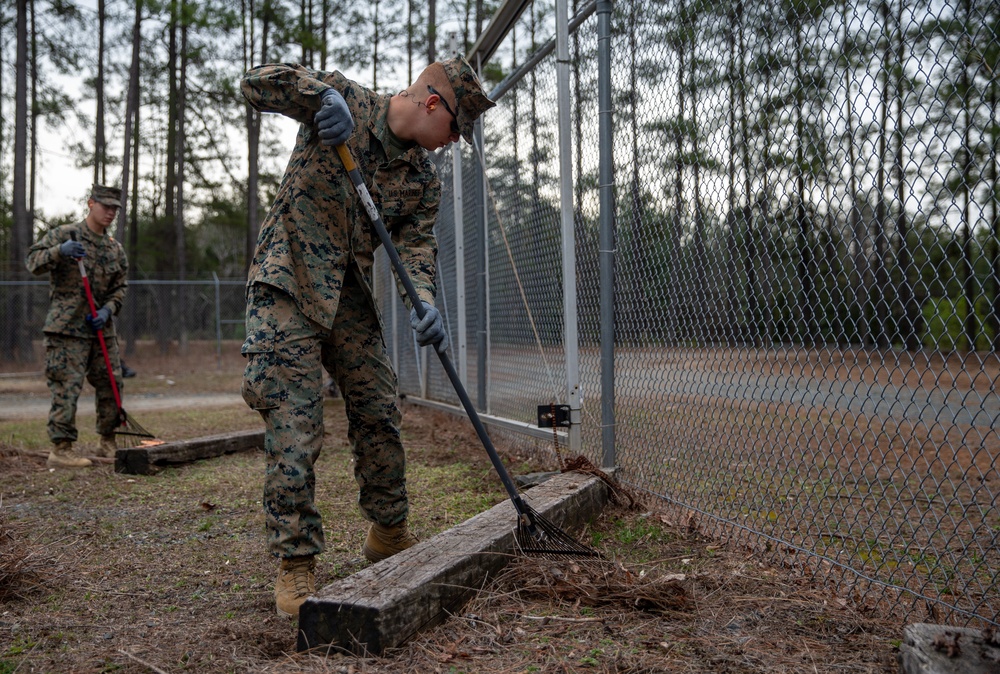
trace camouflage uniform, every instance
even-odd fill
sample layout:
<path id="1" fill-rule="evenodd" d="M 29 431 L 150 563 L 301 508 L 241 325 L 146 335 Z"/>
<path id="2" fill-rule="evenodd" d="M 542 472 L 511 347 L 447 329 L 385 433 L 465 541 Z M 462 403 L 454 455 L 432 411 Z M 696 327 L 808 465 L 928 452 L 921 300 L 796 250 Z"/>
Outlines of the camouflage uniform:
<path id="1" fill-rule="evenodd" d="M 264 495 L 270 550 L 278 557 L 314 555 L 324 550 L 321 518 L 314 504 L 315 464 L 323 439 L 323 367 L 331 374 L 343 393 L 362 512 L 373 522 L 391 527 L 406 520 L 405 454 L 400 439 L 400 414 L 396 405 L 396 379 L 386 353 L 380 316 L 371 290 L 371 271 L 378 239 L 334 148 L 322 145 L 312 124 L 324 90 L 333 86 L 344 96 L 356 125 L 348 144 L 422 300 L 434 302 L 436 244 L 432 231 L 440 199 L 441 183 L 426 151 L 416 145 L 390 161 L 387 154 L 389 96 L 377 94 L 349 80 L 338 72 L 321 72 L 294 65 L 265 65 L 250 70 L 242 82 L 243 95 L 258 111 L 283 113 L 301 123 L 294 149 L 275 200 L 261 228 L 248 279 L 247 338 L 242 350 L 248 359 L 243 386 L 244 399 L 265 418 L 267 466 Z"/>
<path id="2" fill-rule="evenodd" d="M 112 435 L 117 427 L 118 411 L 98 339 L 86 322 L 90 309 L 76 259 L 62 256 L 58 247 L 70 238 L 73 231 L 87 253 L 83 259 L 97 308 L 108 307 L 114 317 L 120 309 L 126 295 L 128 267 L 124 247 L 109 234 L 97 235 L 83 222 L 53 228 L 29 249 L 26 259 L 27 270 L 37 275 L 50 273 L 50 305 L 43 328 L 46 354 L 46 376 L 52 400 L 47 429 L 50 440 L 54 443 L 65 441 L 75 442 L 78 436 L 75 420 L 78 399 L 85 377 L 95 388 L 97 413 L 96 430 L 101 435 Z M 104 325 L 103 332 L 119 390 L 123 387 L 115 326 L 113 318 Z"/>

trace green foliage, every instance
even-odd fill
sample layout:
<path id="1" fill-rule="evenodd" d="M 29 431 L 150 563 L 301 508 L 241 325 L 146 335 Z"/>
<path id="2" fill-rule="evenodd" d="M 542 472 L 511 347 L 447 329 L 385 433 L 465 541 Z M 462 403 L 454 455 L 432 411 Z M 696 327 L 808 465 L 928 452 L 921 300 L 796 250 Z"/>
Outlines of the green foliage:
<path id="1" fill-rule="evenodd" d="M 990 350 L 995 334 L 994 329 L 988 318 L 992 309 L 987 298 L 980 297 L 975 304 L 975 323 L 980 327 L 974 344 L 970 344 L 966 331 L 968 314 L 968 301 L 963 297 L 956 300 L 948 298 L 929 298 L 923 306 L 923 317 L 926 328 L 923 338 L 924 347 L 946 351 L 960 349 Z"/>
<path id="2" fill-rule="evenodd" d="M 670 540 L 673 535 L 657 524 L 646 519 L 638 519 L 634 521 L 617 518 L 614 522 L 614 537 L 621 545 L 629 545 L 645 539 L 657 542 Z"/>
<path id="3" fill-rule="evenodd" d="M 23 655 L 30 652 L 36 646 L 36 642 L 30 640 L 19 636 L 6 650 L 3 654 L 5 657 Z"/>

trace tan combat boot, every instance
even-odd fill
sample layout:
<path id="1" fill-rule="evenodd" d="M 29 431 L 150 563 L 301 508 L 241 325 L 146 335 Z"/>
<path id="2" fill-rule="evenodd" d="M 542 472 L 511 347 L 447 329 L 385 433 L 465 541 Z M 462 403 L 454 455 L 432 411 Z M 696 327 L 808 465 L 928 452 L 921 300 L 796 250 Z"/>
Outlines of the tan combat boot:
<path id="1" fill-rule="evenodd" d="M 114 458 L 116 456 L 117 448 L 115 434 L 109 435 L 102 435 L 100 439 L 99 452 L 98 456 Z"/>
<path id="2" fill-rule="evenodd" d="M 55 444 L 48 457 L 46 463 L 49 468 L 83 468 L 93 465 L 90 460 L 80 455 L 73 449 L 71 441 L 60 441 Z"/>
<path id="3" fill-rule="evenodd" d="M 275 586 L 275 598 L 278 615 L 298 619 L 299 609 L 306 599 L 315 593 L 315 556 L 301 556 L 281 559 L 278 576 Z"/>
<path id="4" fill-rule="evenodd" d="M 401 525 L 390 527 L 374 524 L 370 527 L 367 537 L 362 549 L 364 555 L 369 561 L 378 562 L 415 545 L 419 540 L 407 529 L 407 525 L 404 521 Z"/>

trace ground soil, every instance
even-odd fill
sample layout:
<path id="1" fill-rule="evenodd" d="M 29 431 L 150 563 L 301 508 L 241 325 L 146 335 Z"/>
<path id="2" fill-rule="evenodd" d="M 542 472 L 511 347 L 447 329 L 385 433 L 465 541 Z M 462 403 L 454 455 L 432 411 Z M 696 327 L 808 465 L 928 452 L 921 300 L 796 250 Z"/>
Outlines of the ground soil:
<path id="1" fill-rule="evenodd" d="M 608 561 L 600 567 L 519 559 L 454 616 L 380 657 L 295 652 L 296 624 L 275 615 L 272 592 L 277 563 L 265 553 L 260 500 L 263 456 L 252 451 L 169 469 L 155 476 L 119 475 L 106 462 L 86 471 L 56 472 L 46 470 L 44 453 L 0 439 L 0 674 L 36 672 L 352 672 L 356 673 L 675 672 L 751 673 L 776 672 L 893 672 L 903 625 L 880 610 L 854 602 L 849 594 L 816 585 L 805 568 L 772 566 L 736 542 L 703 536 L 695 518 L 668 514 L 650 502 L 634 509 L 612 506 L 575 536 L 601 551 Z M 468 422 L 409 404 L 404 411 L 404 433 L 410 469 L 411 524 L 423 540 L 506 498 Z M 369 564 L 358 554 L 366 526 L 357 510 L 342 405 L 329 401 L 324 454 L 319 465 L 317 500 L 325 519 L 327 547 L 316 573 L 319 586 L 347 576 Z M 197 370 L 156 372 L 150 365 L 130 387 L 137 397 L 144 391 L 180 401 L 191 394 L 232 391 L 232 367 L 214 379 Z M 503 457 L 514 473 L 554 468 L 522 455 Z M 17 396 L 9 380 L 3 392 Z M 260 424 L 251 414 L 245 424 Z"/>

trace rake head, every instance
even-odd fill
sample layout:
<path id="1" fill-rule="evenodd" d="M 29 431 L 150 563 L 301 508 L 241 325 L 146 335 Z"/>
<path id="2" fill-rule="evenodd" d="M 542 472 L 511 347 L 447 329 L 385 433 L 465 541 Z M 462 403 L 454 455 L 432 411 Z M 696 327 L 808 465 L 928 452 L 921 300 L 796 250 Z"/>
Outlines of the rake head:
<path id="1" fill-rule="evenodd" d="M 137 447 L 144 444 L 148 444 L 155 439 L 154 435 L 144 428 L 128 415 L 124 409 L 119 409 L 119 426 L 115 429 L 116 442 L 119 447 L 124 449 Z"/>
<path id="2" fill-rule="evenodd" d="M 577 541 L 561 528 L 543 517 L 521 499 L 519 504 L 515 504 L 519 513 L 518 524 L 515 534 L 515 543 L 519 551 L 527 556 L 551 559 L 582 558 L 601 558 L 600 553 L 588 546 Z"/>

